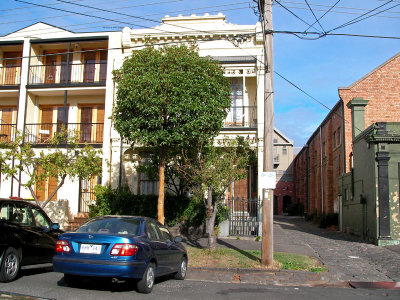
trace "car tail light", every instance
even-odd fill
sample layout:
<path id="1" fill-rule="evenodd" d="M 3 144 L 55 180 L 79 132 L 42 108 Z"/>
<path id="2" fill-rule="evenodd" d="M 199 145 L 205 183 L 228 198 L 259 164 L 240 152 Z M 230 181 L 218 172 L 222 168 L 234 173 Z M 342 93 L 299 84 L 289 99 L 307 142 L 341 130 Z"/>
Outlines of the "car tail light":
<path id="1" fill-rule="evenodd" d="M 131 256 L 135 254 L 138 250 L 138 248 L 136 245 L 132 244 L 115 244 L 111 250 L 110 253 L 111 256 Z"/>
<path id="2" fill-rule="evenodd" d="M 63 253 L 67 253 L 71 252 L 71 248 L 68 242 L 69 241 L 62 240 L 58 240 L 56 243 L 56 252 Z"/>

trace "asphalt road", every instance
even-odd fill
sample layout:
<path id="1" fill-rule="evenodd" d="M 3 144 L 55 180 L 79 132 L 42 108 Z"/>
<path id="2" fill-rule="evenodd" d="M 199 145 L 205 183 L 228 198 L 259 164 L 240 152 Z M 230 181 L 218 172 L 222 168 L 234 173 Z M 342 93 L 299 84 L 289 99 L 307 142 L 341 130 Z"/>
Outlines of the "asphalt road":
<path id="1" fill-rule="evenodd" d="M 84 281 L 79 287 L 69 287 L 64 283 L 63 275 L 59 273 L 30 271 L 16 281 L 9 283 L 0 283 L 0 299 L 10 299 L 10 293 L 34 296 L 49 299 L 66 299 L 70 300 L 77 299 L 81 300 L 88 299 L 110 299 L 114 300 L 123 299 L 217 299 L 297 299 L 365 299 L 400 299 L 400 290 L 364 289 L 359 289 L 332 287 L 293 287 L 271 286 L 236 283 L 222 283 L 190 280 L 178 281 L 168 278 L 158 280 L 151 295 L 138 294 L 132 283 L 115 283 L 100 281 Z"/>

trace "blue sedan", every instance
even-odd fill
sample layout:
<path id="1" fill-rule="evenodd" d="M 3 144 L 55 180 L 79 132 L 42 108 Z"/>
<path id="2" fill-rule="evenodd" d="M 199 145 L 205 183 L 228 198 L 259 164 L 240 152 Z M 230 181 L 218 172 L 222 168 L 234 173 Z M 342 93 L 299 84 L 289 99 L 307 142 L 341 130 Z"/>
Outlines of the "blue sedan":
<path id="1" fill-rule="evenodd" d="M 56 272 L 64 273 L 64 280 L 68 285 L 72 285 L 79 280 L 79 276 L 104 277 L 123 279 L 138 279 L 137 284 L 138 291 L 144 293 L 151 293 L 154 283 L 155 277 L 174 273 L 176 279 L 183 280 L 186 275 L 188 259 L 187 253 L 181 242 L 183 238 L 177 237 L 173 238 L 169 230 L 154 219 L 144 217 L 122 216 L 103 216 L 91 219 L 74 232 L 61 234 L 56 245 L 56 253 L 53 259 L 53 265 Z"/>

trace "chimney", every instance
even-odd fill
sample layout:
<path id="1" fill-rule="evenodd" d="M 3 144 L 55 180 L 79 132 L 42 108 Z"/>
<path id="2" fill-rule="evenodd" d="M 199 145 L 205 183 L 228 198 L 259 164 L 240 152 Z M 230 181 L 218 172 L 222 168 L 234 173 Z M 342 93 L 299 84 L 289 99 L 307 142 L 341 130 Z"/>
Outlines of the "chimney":
<path id="1" fill-rule="evenodd" d="M 347 107 L 351 109 L 352 115 L 352 135 L 353 139 L 365 129 L 365 119 L 364 115 L 365 107 L 368 103 L 369 101 L 362 98 L 353 98 L 347 105 Z"/>

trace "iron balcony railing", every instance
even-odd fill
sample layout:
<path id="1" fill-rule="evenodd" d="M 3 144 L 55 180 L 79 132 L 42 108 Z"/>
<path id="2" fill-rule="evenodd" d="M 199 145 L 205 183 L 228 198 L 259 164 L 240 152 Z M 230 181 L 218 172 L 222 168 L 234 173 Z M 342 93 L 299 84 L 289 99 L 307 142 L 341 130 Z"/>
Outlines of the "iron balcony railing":
<path id="1" fill-rule="evenodd" d="M 229 109 L 228 115 L 224 121 L 224 128 L 235 128 L 239 127 L 248 128 L 257 128 L 257 107 L 255 106 L 234 106 Z"/>
<path id="2" fill-rule="evenodd" d="M 60 123 L 43 123 L 37 124 L 25 124 L 25 136 L 24 141 L 29 143 L 38 145 L 43 144 L 47 145 L 52 143 L 51 142 L 56 133 L 60 133 L 64 131 L 64 128 L 66 128 L 68 132 L 69 137 L 73 136 L 74 132 L 76 132 L 77 142 L 79 143 L 98 144 L 102 144 L 103 142 L 104 123 L 70 123 L 66 124 Z"/>
<path id="3" fill-rule="evenodd" d="M 0 86 L 16 86 L 20 84 L 21 71 L 21 67 L 11 66 L 3 66 L 5 67 L 0 67 Z"/>
<path id="4" fill-rule="evenodd" d="M 30 66 L 28 84 L 31 85 L 57 85 L 90 84 L 105 84 L 107 63 L 90 63 L 78 64 L 74 63 L 69 65 L 65 64 L 51 65 L 38 65 Z"/>
<path id="5" fill-rule="evenodd" d="M 16 133 L 17 133 L 16 124 L 0 124 L 0 142 L 10 142 L 15 141 Z"/>

